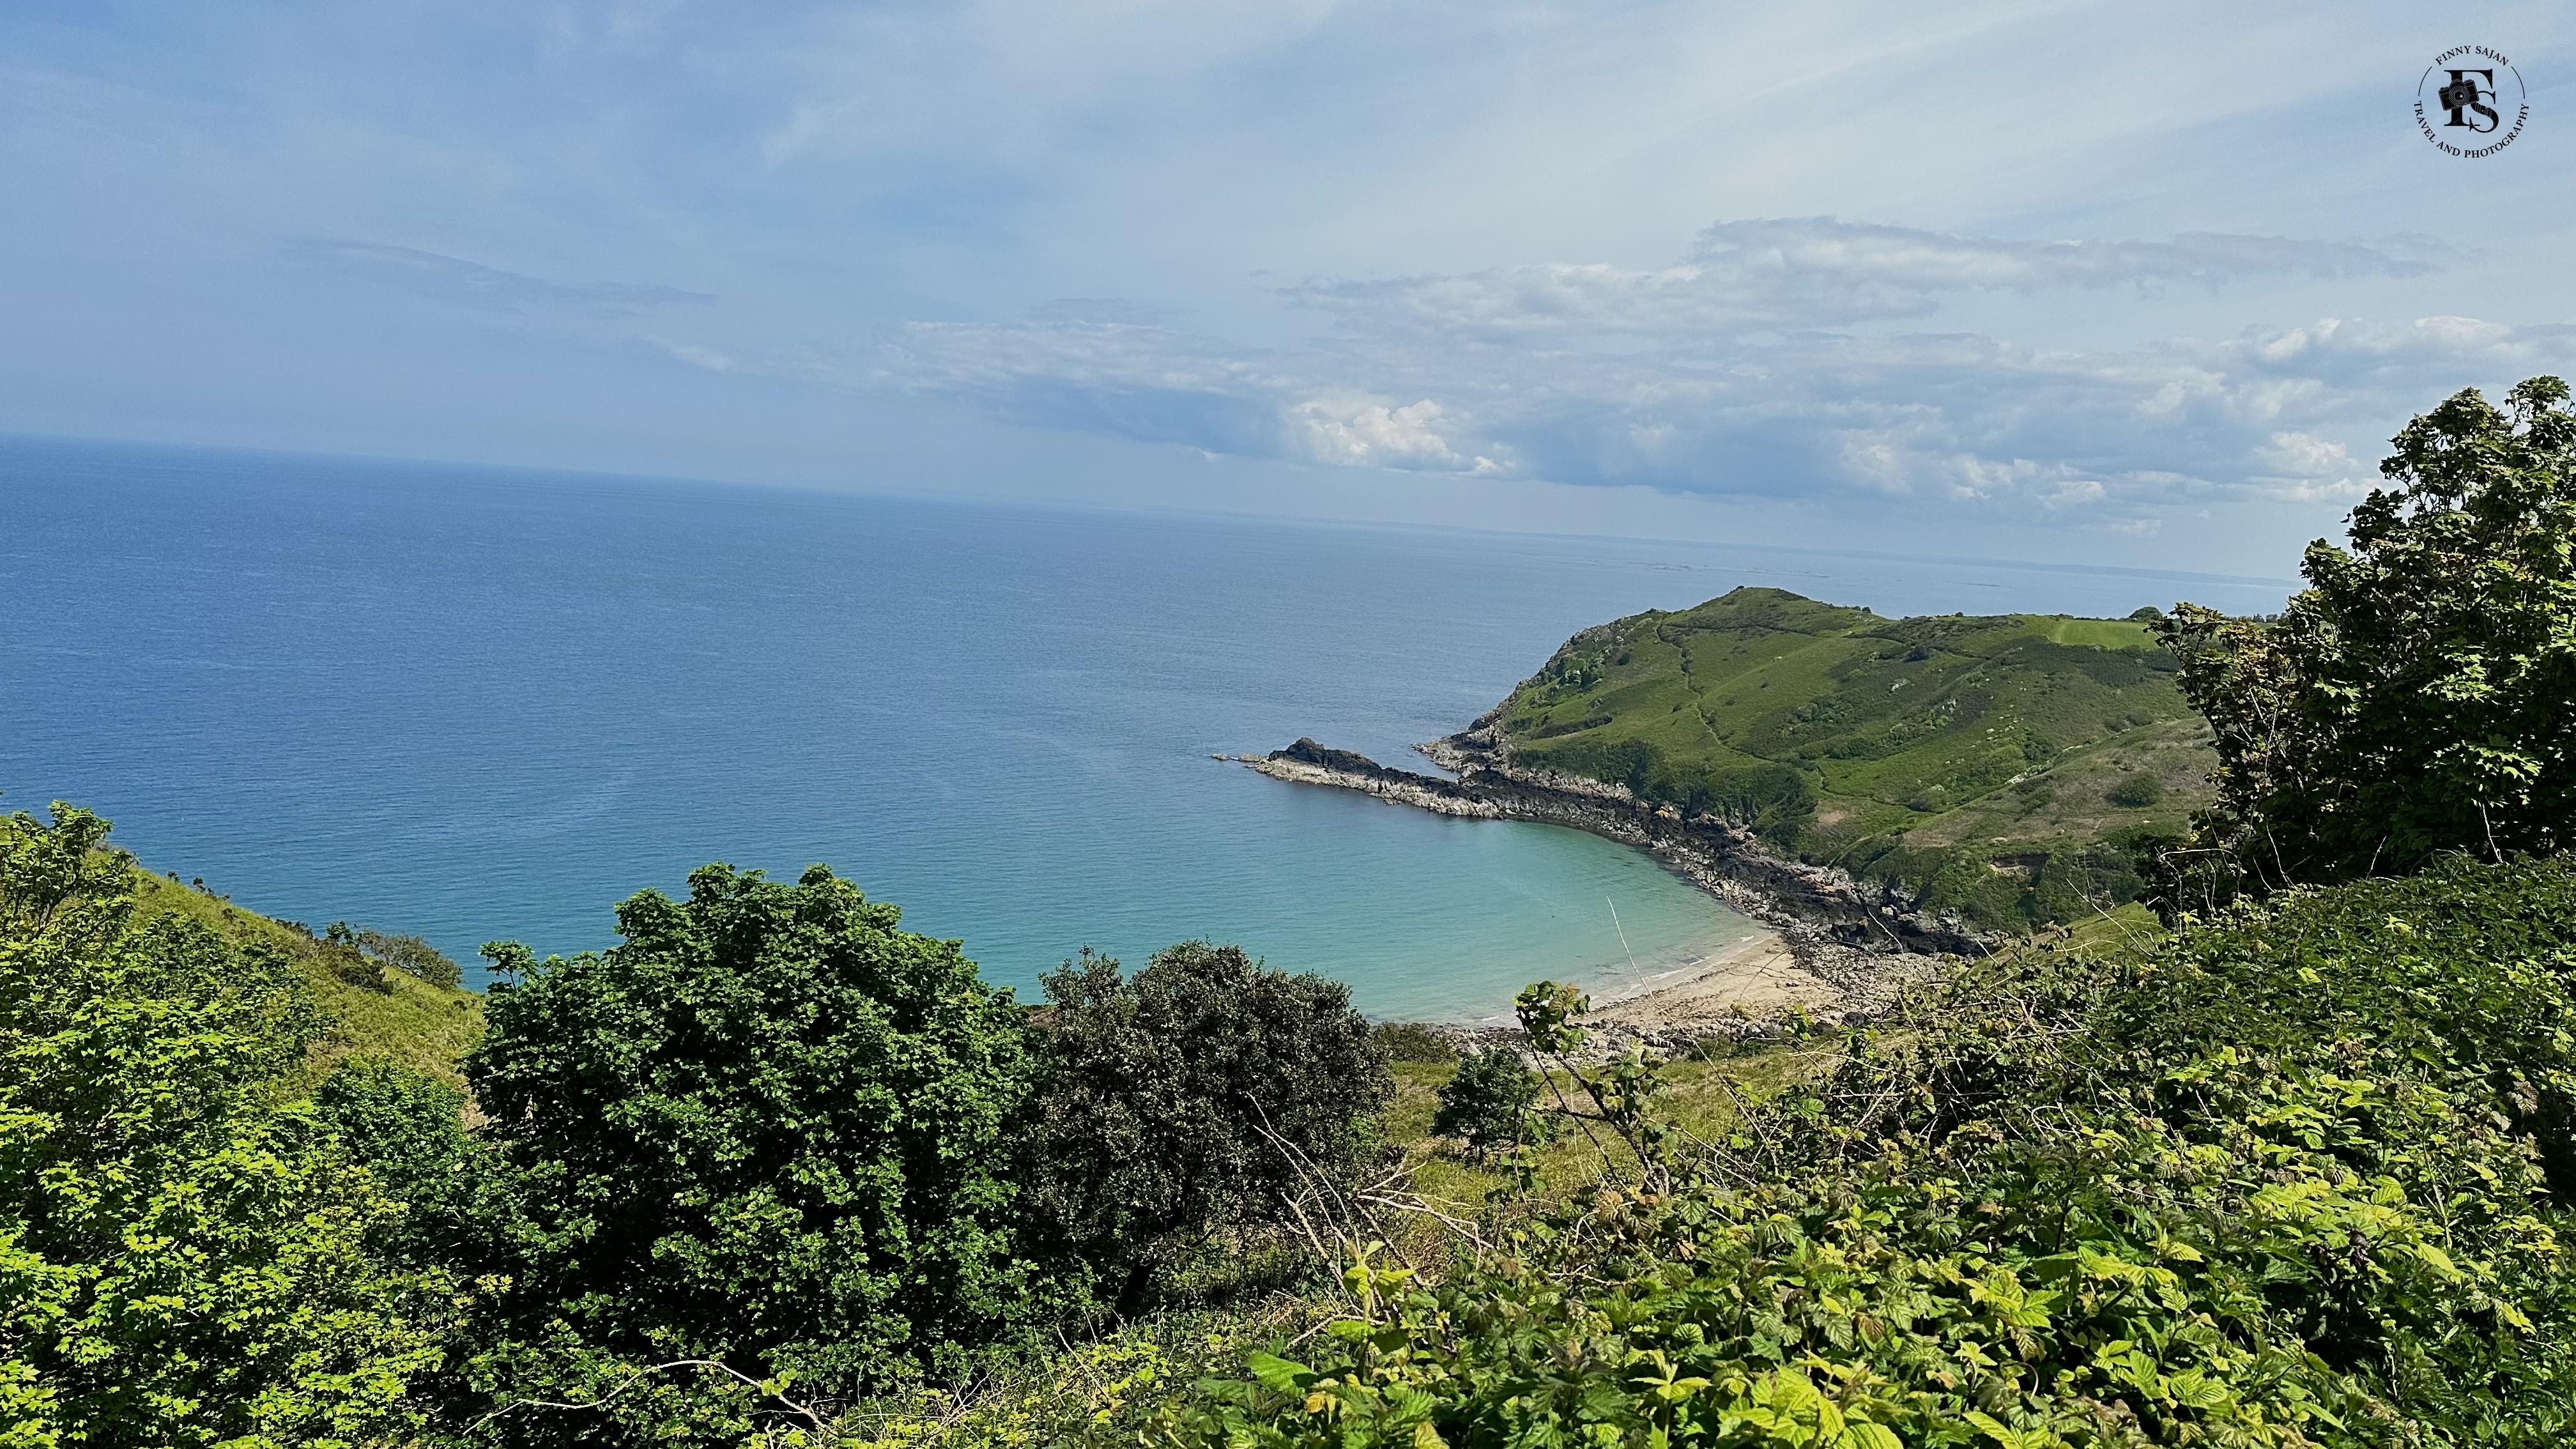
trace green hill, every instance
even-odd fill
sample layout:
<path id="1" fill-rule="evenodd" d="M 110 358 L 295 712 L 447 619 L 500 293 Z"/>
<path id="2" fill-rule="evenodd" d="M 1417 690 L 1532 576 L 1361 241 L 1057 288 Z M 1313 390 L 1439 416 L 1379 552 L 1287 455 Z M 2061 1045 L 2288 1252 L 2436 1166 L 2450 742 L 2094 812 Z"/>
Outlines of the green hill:
<path id="1" fill-rule="evenodd" d="M 483 1029 L 483 998 L 479 993 L 434 985 L 408 972 L 378 965 L 354 951 L 325 942 L 296 927 L 243 908 L 165 875 L 136 869 L 135 914 L 178 914 L 196 918 L 237 945 L 266 944 L 287 954 L 328 1022 L 325 1033 L 309 1053 L 305 1076 L 317 1083 L 335 1059 L 353 1053 L 389 1058 L 461 1086 L 460 1060 Z"/>
<path id="2" fill-rule="evenodd" d="M 1487 719 L 1512 761 L 1626 785 L 1640 795 L 1751 824 L 1789 853 L 1917 890 L 1925 904 L 1997 928 L 2076 918 L 2135 896 L 2134 846 L 2145 837 L 2179 832 L 2191 810 L 2208 801 L 2209 731 L 2174 685 L 2175 663 L 2140 621 L 2027 615 L 1890 619 L 1768 588 L 1743 588 L 1686 611 L 1642 613 L 1579 633 Z"/>

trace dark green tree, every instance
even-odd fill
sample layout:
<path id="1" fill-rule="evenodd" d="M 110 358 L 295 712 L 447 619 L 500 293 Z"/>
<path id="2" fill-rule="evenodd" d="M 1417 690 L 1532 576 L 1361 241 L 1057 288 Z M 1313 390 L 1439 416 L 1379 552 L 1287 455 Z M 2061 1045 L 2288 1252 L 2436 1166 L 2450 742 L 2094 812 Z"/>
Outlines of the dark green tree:
<path id="1" fill-rule="evenodd" d="M 2538 376 L 2513 387 L 2502 410 L 2468 389 L 2409 423 L 2380 469 L 2391 485 L 2373 492 L 2350 515 L 2350 548 L 2310 544 L 2301 568 L 2309 584 L 2276 619 L 2236 619 L 2184 604 L 2157 631 L 2182 662 L 2180 685 L 2216 731 L 2218 803 L 2196 819 L 2193 840 L 2163 860 L 2168 909 L 2204 909 L 2241 890 L 2411 872 L 2440 851 L 2549 853 L 2576 845 L 2576 427 L 2561 380 Z"/>
<path id="2" fill-rule="evenodd" d="M 400 1210 L 282 1087 L 320 1025 L 295 972 L 279 952 L 237 948 L 184 916 L 137 916 L 131 862 L 105 847 L 106 821 L 58 803 L 50 825 L 23 813 L 0 821 L 0 1441 L 12 1444 L 223 1445 L 247 1449 L 415 1442 L 427 1422 L 413 1383 L 441 1363 L 448 1278 L 390 1271 L 365 1245 Z"/>
<path id="3" fill-rule="evenodd" d="M 1440 1088 L 1432 1133 L 1461 1141 L 1470 1157 L 1482 1159 L 1523 1140 L 1542 1086 L 1539 1076 L 1510 1047 L 1494 1046 L 1464 1058 L 1456 1075 Z"/>
<path id="4" fill-rule="evenodd" d="M 1011 1176 L 1033 1074 L 1021 1012 L 1008 991 L 987 988 L 957 943 L 900 931 L 900 913 L 817 865 L 792 885 L 714 864 L 692 873 L 686 901 L 645 890 L 617 908 L 622 946 L 537 964 L 521 946 L 486 948 L 512 982 L 490 993 L 488 1032 L 466 1064 L 514 1199 L 512 1332 L 523 1345 L 576 1343 L 635 1363 L 708 1358 L 757 1379 L 784 1371 L 825 1394 L 861 1391 L 922 1372 L 955 1370 L 982 1346 L 1047 1312 L 1013 1229 L 1026 1212 Z M 535 1362 L 495 1349 L 486 1364 Z"/>
<path id="5" fill-rule="evenodd" d="M 1381 1049 L 1341 982 L 1266 969 L 1235 946 L 1196 941 L 1167 948 L 1130 979 L 1116 959 L 1088 953 L 1045 978 L 1044 1048 L 1050 1070 L 1040 1142 L 1040 1178 L 1051 1220 L 1078 1252 L 1114 1279 L 1117 1309 L 1131 1315 L 1145 1306 L 1156 1270 L 1221 1226 L 1279 1222 L 1300 1193 L 1347 1188 L 1375 1158 L 1371 1116 L 1391 1098 L 1393 1086 Z"/>

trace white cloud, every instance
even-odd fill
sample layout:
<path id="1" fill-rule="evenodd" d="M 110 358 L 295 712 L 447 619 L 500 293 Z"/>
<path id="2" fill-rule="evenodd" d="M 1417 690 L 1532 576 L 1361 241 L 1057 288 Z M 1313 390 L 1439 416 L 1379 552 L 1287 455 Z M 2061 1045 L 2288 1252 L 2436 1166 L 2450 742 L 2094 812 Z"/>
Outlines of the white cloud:
<path id="1" fill-rule="evenodd" d="M 2200 233 L 2162 242 L 2015 241 L 1972 237 L 1817 217 L 1723 222 L 1705 229 L 1683 263 L 1652 271 L 1591 264 L 1527 264 L 1464 275 L 1307 283 L 1284 292 L 1293 302 L 1333 312 L 1362 332 L 1421 332 L 1489 342 L 1586 331 L 1667 335 L 1836 326 L 1931 315 L 1946 294 L 1976 291 L 2035 292 L 2076 288 L 2203 286 L 2262 276 L 2414 275 L 2432 268 L 2411 255 L 2354 245 Z"/>
<path id="2" fill-rule="evenodd" d="M 1426 399 L 1402 407 L 1361 394 L 1335 393 L 1298 402 L 1290 411 L 1295 438 L 1309 459 L 1330 464 L 1411 468 L 1434 471 L 1503 472 L 1505 467 L 1488 456 L 1463 456 L 1452 446 L 1445 432 L 1455 422 L 1438 402 Z"/>
<path id="3" fill-rule="evenodd" d="M 1712 226 L 1682 263 L 1658 271 L 1571 264 L 1292 287 L 1287 299 L 1332 313 L 1334 328 L 1305 345 L 1254 349 L 1150 319 L 1160 315 L 1111 298 L 1048 305 L 1024 322 L 911 322 L 856 358 L 772 362 L 769 368 L 854 387 L 897 388 L 965 400 L 1016 422 L 1186 445 L 1209 452 L 1366 467 L 1778 497 L 1878 496 L 2133 523 L 2174 502 L 2233 497 L 2318 502 L 2366 491 L 2351 446 L 2469 379 L 2505 380 L 2576 357 L 2576 327 L 2519 327 L 2450 315 L 2389 324 L 2341 318 L 2099 349 L 2041 347 L 1979 332 L 1922 330 L 1919 318 L 1961 292 L 2217 284 L 2235 276 L 2404 272 L 2420 265 L 2399 252 L 2277 238 L 2190 235 L 2167 242 L 2021 242 L 1808 219 Z"/>
<path id="4" fill-rule="evenodd" d="M 2307 432 L 2291 430 L 2272 433 L 2269 443 L 2254 450 L 2254 459 L 2270 472 L 2254 476 L 2272 496 L 2295 502 L 2348 501 L 2366 495 L 2374 485 L 2360 476 L 2366 471 L 2344 444 Z"/>

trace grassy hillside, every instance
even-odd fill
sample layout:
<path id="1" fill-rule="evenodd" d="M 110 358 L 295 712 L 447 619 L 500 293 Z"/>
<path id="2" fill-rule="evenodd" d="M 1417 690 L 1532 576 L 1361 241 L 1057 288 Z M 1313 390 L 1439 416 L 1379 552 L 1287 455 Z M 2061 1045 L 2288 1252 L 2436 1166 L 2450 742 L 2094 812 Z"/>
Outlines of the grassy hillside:
<path id="1" fill-rule="evenodd" d="M 459 1085 L 458 1061 L 483 1029 L 483 999 L 479 993 L 438 987 L 400 970 L 375 968 L 303 932 L 164 875 L 137 870 L 137 915 L 178 914 L 194 917 L 239 944 L 263 943 L 283 950 L 296 965 L 331 1024 L 308 1061 L 307 1074 L 317 1082 L 336 1058 L 355 1052 L 390 1058 Z"/>
<path id="2" fill-rule="evenodd" d="M 1503 705 L 1497 725 L 1517 761 L 1625 784 L 1644 795 L 1750 823 L 1795 855 L 1919 889 L 1928 904 L 1996 927 L 2076 918 L 2135 896 L 2132 846 L 2146 835 L 2175 832 L 2207 797 L 2208 730 L 2174 686 L 2174 664 L 2141 622 L 2027 615 L 1890 619 L 1772 589 L 1744 588 L 1686 611 L 1644 613 L 1579 633 Z"/>

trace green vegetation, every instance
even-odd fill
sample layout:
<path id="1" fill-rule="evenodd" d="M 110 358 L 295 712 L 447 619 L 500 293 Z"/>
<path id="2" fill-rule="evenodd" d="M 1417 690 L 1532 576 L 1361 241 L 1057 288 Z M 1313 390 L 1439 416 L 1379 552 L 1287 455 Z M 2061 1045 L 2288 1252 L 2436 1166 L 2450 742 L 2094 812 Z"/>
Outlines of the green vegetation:
<path id="1" fill-rule="evenodd" d="M 619 906 L 620 947 L 536 964 L 521 947 L 489 951 L 514 983 L 492 993 L 487 1034 L 466 1059 L 466 1076 L 490 1125 L 476 1135 L 494 1190 L 476 1203 L 501 1251 L 477 1268 L 511 1276 L 480 1354 L 501 1386 L 565 1398 L 551 1374 L 587 1386 L 604 1370 L 676 1359 L 739 1361 L 837 1396 L 964 1366 L 975 1346 L 1009 1336 L 1051 1307 L 1013 1226 L 1023 1210 L 1009 1143 L 1036 1081 L 1030 1042 L 1009 993 L 984 988 L 956 944 L 900 932 L 897 912 L 818 867 L 791 885 L 713 865 L 692 873 L 687 900 L 642 892 Z"/>
<path id="2" fill-rule="evenodd" d="M 1493 1046 L 1461 1060 L 1454 1076 L 1437 1090 L 1438 1109 L 1430 1125 L 1431 1135 L 1458 1140 L 1471 1159 L 1480 1161 L 1521 1143 L 1540 1119 L 1534 1113 L 1542 1088 L 1540 1077 L 1509 1047 Z"/>
<path id="3" fill-rule="evenodd" d="M 1537 1199 L 1527 1217 L 1495 1216 L 1435 1280 L 1364 1252 L 1329 1331 L 1247 1357 L 1249 1374 L 1164 1409 L 1159 1442 L 1198 1445 L 1562 1444 L 1783 1446 L 2561 1444 L 2576 1410 L 2576 1285 L 2559 1258 L 2570 1181 L 2535 1144 L 2564 1143 L 2572 1045 L 2560 1024 L 2576 1002 L 2576 874 L 2564 862 L 2495 868 L 2453 859 L 2421 879 L 2344 886 L 2123 952 L 2037 947 L 1973 967 L 1884 1026 L 1813 1046 L 1783 1091 L 1746 1093 L 1732 1128 L 1695 1144 L 1657 1111 L 1656 1073 L 1631 1060 L 1583 1074 L 1585 1117 L 1620 1136 L 1626 1168 L 1582 1192 Z M 1524 1000 L 1538 1045 L 1567 1043 L 1551 992 Z"/>
<path id="4" fill-rule="evenodd" d="M 2158 645 L 2149 619 L 2105 620 L 2029 615 L 1887 619 L 1772 589 L 1743 588 L 1687 611 L 1645 613 L 1579 633 L 1503 705 L 1498 723 L 1518 762 L 1627 786 L 1641 797 L 1748 826 L 1797 857 L 1904 884 L 1932 911 L 1954 910 L 1989 929 L 2075 919 L 2139 895 L 2138 846 L 2180 832 L 2191 810 L 2210 800 L 2208 731 L 2176 685 L 2176 660 Z"/>
<path id="5" fill-rule="evenodd" d="M 2280 620 L 1878 620 L 1766 591 L 1585 635 L 1514 700 L 1527 750 L 1806 849 L 1988 819 L 2012 797 L 2152 817 L 2179 791 L 2175 772 L 2077 734 L 2085 712 L 2191 745 L 2155 705 L 2175 662 L 2138 641 L 2159 629 L 2220 735 L 2221 788 L 2160 878 L 2205 893 L 2097 912 L 1910 990 L 1886 1018 L 1827 1035 L 1797 1015 L 1778 1046 L 1707 1043 L 1678 1061 L 1587 1052 L 1574 991 L 1542 982 L 1519 997 L 1523 1044 L 1461 1055 L 1428 1028 L 1368 1025 L 1334 982 L 1267 971 L 1237 947 L 1183 942 L 1135 973 L 1085 952 L 1028 1008 L 821 866 L 788 885 L 717 864 L 619 907 L 620 947 L 546 962 L 499 943 L 488 1030 L 442 956 L 400 934 L 275 923 L 132 867 L 85 811 L 0 820 L 0 1446 L 589 1445 L 1427 1449 L 1443 1445 L 1744 1449 L 2557 1446 L 2576 1433 L 2576 1033 L 2576 879 L 2561 733 L 2576 701 L 2576 514 L 2565 388 L 2538 379 L 2501 415 L 2466 393 L 2409 430 L 2344 551 L 2310 550 L 2311 590 Z M 2053 852 L 2032 867 L 2019 908 L 2045 907 Z M 1944 709 L 1860 709 L 1919 687 Z M 1804 702 L 1739 710 L 1744 689 Z"/>
<path id="6" fill-rule="evenodd" d="M 387 989 L 381 975 L 386 970 L 401 970 L 435 986 L 454 988 L 461 984 L 461 968 L 419 936 L 391 934 L 372 929 L 354 930 L 345 922 L 334 922 L 324 931 L 324 942 L 358 958 L 356 966 L 374 969 L 374 978 L 360 980 L 381 990 Z"/>
<path id="7" fill-rule="evenodd" d="M 2561 380 L 2543 376 L 2514 387 L 2501 411 L 2472 390 L 2454 396 L 2404 430 L 2381 472 L 2397 486 L 2376 491 L 2353 511 L 2349 551 L 2319 540 L 2301 565 L 2310 584 L 2276 620 L 2235 620 L 2187 605 L 2160 631 L 2184 659 L 2183 689 L 2217 726 L 2216 805 L 2196 819 L 2192 846 L 2169 859 L 2175 904 L 2206 910 L 2238 891 L 2412 870 L 2442 851 L 2547 853 L 2576 846 L 2576 717 L 2568 709 L 2576 662 L 2576 426 Z"/>
<path id="8" fill-rule="evenodd" d="M 306 1089 L 318 1083 L 336 1061 L 353 1055 L 385 1058 L 461 1086 L 461 1058 L 482 1032 L 484 999 L 480 994 L 434 984 L 408 972 L 383 970 L 353 949 L 343 949 L 297 926 L 233 906 L 228 900 L 161 874 L 134 870 L 130 878 L 134 914 L 141 919 L 172 915 L 198 923 L 235 950 L 274 951 L 285 959 L 320 1018 L 319 1033 L 309 1045 L 300 1076 Z"/>
<path id="9" fill-rule="evenodd" d="M 1340 982 L 1266 971 L 1237 947 L 1190 941 L 1163 951 L 1130 980 L 1115 959 L 1087 953 L 1045 979 L 1047 1093 L 1036 1111 L 1039 1207 L 1087 1269 L 1117 1284 L 1111 1307 L 1129 1317 L 1144 1309 L 1156 1274 L 1176 1266 L 1217 1230 L 1269 1223 L 1311 1183 L 1352 1183 L 1374 1162 L 1376 1142 L 1367 1119 L 1391 1097 L 1392 1085 L 1377 1041 Z"/>
<path id="10" fill-rule="evenodd" d="M 817 866 L 791 886 L 719 865 L 693 873 L 683 902 L 647 890 L 620 906 L 621 947 L 543 962 L 500 942 L 487 1031 L 480 999 L 433 983 L 453 968 L 414 938 L 335 925 L 320 936 L 133 868 L 93 815 L 58 805 L 51 823 L 20 813 L 0 828 L 0 1445 L 701 1444 L 843 1442 L 842 1423 L 883 1422 L 936 1385 L 1024 1372 L 1043 1342 L 1086 1335 L 1109 1314 L 1171 1313 L 1312 1276 L 1304 1257 L 1279 1251 L 1302 1201 L 1345 1198 L 1386 1156 L 1371 1114 L 1393 1094 L 1383 1042 L 1333 981 L 1269 971 L 1234 947 L 1184 942 L 1129 979 L 1105 957 L 1067 964 L 1039 1013 L 982 984 L 957 944 L 901 932 L 898 913 Z M 1154 1341 L 1235 1345 L 1265 1319 L 1257 1309 L 1185 1333 L 1158 1319 Z M 1438 1039 L 1418 1028 L 1389 1034 L 1419 1057 Z"/>
<path id="11" fill-rule="evenodd" d="M 435 1366 L 461 1285 L 450 1274 L 395 1268 L 365 1249 L 370 1234 L 399 1218 L 402 1207 L 342 1154 L 312 1112 L 274 1089 L 302 1072 L 322 1025 L 288 952 L 269 942 L 234 943 L 190 912 L 152 912 L 137 905 L 132 867 L 98 848 L 107 829 L 94 815 L 58 807 L 49 826 L 22 814 L 0 824 L 0 1444 L 327 1446 L 400 1442 L 421 1432 L 428 1418 L 410 1383 Z"/>

